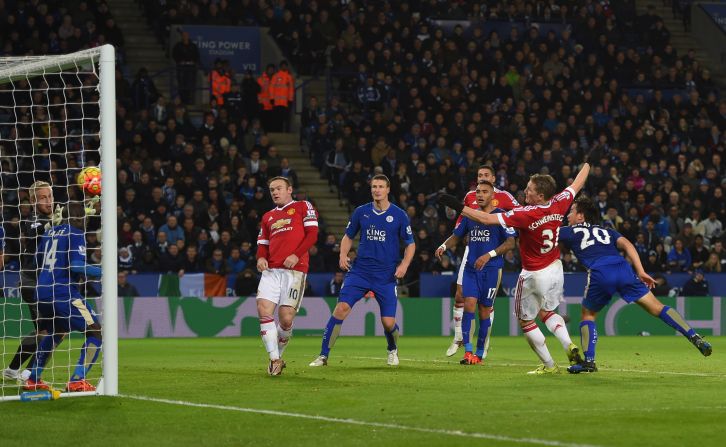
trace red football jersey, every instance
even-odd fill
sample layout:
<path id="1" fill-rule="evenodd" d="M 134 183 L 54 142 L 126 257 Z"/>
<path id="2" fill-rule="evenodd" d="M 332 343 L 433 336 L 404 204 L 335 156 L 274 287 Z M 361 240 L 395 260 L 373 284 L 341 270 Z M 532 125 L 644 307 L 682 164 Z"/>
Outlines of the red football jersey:
<path id="1" fill-rule="evenodd" d="M 463 200 L 465 206 L 468 207 L 472 208 L 477 209 L 479 208 L 476 200 L 476 192 L 477 191 L 474 190 L 467 192 Z"/>
<path id="2" fill-rule="evenodd" d="M 530 271 L 536 271 L 545 268 L 561 257 L 558 245 L 559 231 L 562 222 L 575 196 L 574 191 L 569 187 L 553 197 L 547 204 L 541 205 L 518 207 L 506 213 L 496 214 L 502 225 L 519 229 L 520 249 L 523 269 Z"/>
<path id="3" fill-rule="evenodd" d="M 492 200 L 492 206 L 508 211 L 519 206 L 519 205 L 515 198 L 508 192 L 494 188 L 494 196 Z M 479 208 L 476 198 L 476 190 L 468 191 L 464 198 L 464 205 L 467 207 L 478 210 Z M 455 227 L 458 227 L 463 217 L 460 215 L 457 219 Z"/>
<path id="4" fill-rule="evenodd" d="M 492 205 L 497 208 L 504 209 L 502 210 L 509 211 L 521 205 L 517 201 L 509 192 L 495 188 L 494 189 L 494 197 L 492 200 Z"/>
<path id="5" fill-rule="evenodd" d="M 269 246 L 269 252 L 267 259 L 269 268 L 285 268 L 283 263 L 286 258 L 295 252 L 305 238 L 306 234 L 313 226 L 317 231 L 318 223 L 318 215 L 311 203 L 307 201 L 293 201 L 282 207 L 276 207 L 263 215 L 260 232 L 256 244 Z M 307 274 L 309 266 L 309 255 L 306 251 L 298 255 L 300 260 L 293 269 Z"/>

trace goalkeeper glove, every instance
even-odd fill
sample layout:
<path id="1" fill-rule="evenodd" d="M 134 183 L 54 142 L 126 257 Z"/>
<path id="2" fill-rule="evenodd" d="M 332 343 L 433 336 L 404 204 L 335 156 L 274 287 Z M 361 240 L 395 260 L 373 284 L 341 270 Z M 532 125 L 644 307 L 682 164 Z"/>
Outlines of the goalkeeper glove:
<path id="1" fill-rule="evenodd" d="M 89 216 L 95 215 L 97 211 L 95 208 L 95 204 L 99 202 L 100 200 L 100 196 L 93 196 L 89 201 L 85 208 L 85 214 Z"/>
<path id="2" fill-rule="evenodd" d="M 461 213 L 464 207 L 463 203 L 458 199 L 454 196 L 447 194 L 443 194 L 438 196 L 437 202 L 441 205 L 443 205 L 452 209 L 458 214 Z"/>
<path id="3" fill-rule="evenodd" d="M 53 227 L 61 224 L 62 220 L 64 207 L 57 204 L 55 210 L 51 216 L 50 222 L 46 223 L 44 227 L 46 231 Z"/>

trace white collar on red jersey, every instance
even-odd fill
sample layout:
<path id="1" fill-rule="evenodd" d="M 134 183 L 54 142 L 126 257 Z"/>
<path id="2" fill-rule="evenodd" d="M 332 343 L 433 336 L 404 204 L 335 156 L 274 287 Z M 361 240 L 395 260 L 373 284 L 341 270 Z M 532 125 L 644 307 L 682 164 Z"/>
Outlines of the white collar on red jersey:
<path id="1" fill-rule="evenodd" d="M 284 209 L 292 204 L 296 203 L 298 201 L 292 200 L 290 202 L 285 205 L 281 207 L 279 207 L 279 206 L 274 209 L 278 210 L 284 210 Z"/>

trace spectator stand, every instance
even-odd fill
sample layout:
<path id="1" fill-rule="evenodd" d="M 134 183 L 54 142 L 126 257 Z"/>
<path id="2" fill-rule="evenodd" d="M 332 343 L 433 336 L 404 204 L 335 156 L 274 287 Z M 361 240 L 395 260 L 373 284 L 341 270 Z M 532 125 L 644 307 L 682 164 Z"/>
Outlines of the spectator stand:
<path id="1" fill-rule="evenodd" d="M 580 156 L 594 145 L 602 146 L 603 165 L 596 167 L 591 194 L 604 190 L 610 203 L 619 201 L 614 220 L 628 213 L 635 203 L 637 217 L 644 219 L 652 201 L 657 209 L 677 183 L 663 180 L 671 164 L 683 159 L 676 171 L 685 172 L 691 162 L 702 177 L 711 165 L 713 173 L 722 172 L 723 142 L 717 133 L 711 146 L 704 145 L 709 121 L 723 130 L 723 122 L 717 115 L 719 96 L 714 83 L 690 53 L 678 58 L 664 33 L 659 34 L 650 29 L 659 21 L 650 12 L 636 18 L 633 4 L 604 5 L 574 10 L 550 22 L 523 19 L 497 23 L 501 10 L 486 13 L 488 33 L 476 26 L 457 28 L 457 24 L 477 23 L 434 19 L 416 11 L 388 10 L 384 15 L 372 5 L 348 22 L 329 54 L 328 105 L 316 105 L 323 112 L 303 126 L 301 138 L 313 149 L 310 156 L 353 207 L 358 188 L 345 189 L 345 177 L 355 170 L 355 157 L 362 158 L 363 170 L 357 179 L 368 177 L 377 168 L 388 168 L 379 155 L 373 160 L 377 136 L 384 135 L 394 154 L 389 165 L 398 166 L 402 160 L 412 160 L 400 175 L 404 185 L 433 183 L 443 160 L 439 154 L 448 154 L 454 162 L 444 172 L 458 166 L 462 181 L 449 191 L 464 192 L 472 178 L 472 170 L 481 159 L 494 161 L 500 172 L 500 185 L 517 195 L 528 175 L 536 171 L 541 161 L 562 187 L 573 176 Z M 453 103 L 467 102 L 459 123 L 451 110 L 436 123 L 436 112 L 451 101 L 449 92 L 453 88 L 488 99 L 483 111 L 460 96 Z M 403 206 L 413 205 L 417 222 L 427 205 L 433 205 L 431 190 L 422 194 L 394 194 L 394 201 Z M 537 48 L 544 44 L 544 52 L 526 60 L 506 60 L 496 53 L 498 48 Z M 450 43 L 465 43 L 473 36 L 477 37 L 465 63 L 446 60 Z M 471 77 L 485 78 L 476 71 L 491 61 L 494 76 L 480 87 Z M 654 186 L 639 184 L 634 190 L 627 180 L 640 181 L 655 161 Z M 710 197 L 723 193 L 718 176 L 712 175 L 705 192 Z M 632 241 L 647 221 L 625 223 Z M 423 181 L 412 182 L 416 165 L 425 163 Z M 335 154 L 335 140 L 341 138 L 346 146 L 342 156 Z M 446 127 L 445 148 L 434 147 L 442 129 Z M 346 166 L 344 175 L 330 175 L 325 171 L 336 166 Z M 646 151 L 645 161 L 630 159 L 636 150 Z M 520 114 L 526 117 L 514 130 L 509 122 Z M 355 151 L 361 135 L 365 137 L 363 154 Z M 644 189 L 644 201 L 637 205 L 637 191 Z M 668 250 L 674 233 L 662 238 Z M 477 59 L 478 48 L 484 48 L 484 60 Z M 468 124 L 473 124 L 476 134 L 466 134 Z M 711 158 L 704 166 L 700 169 L 699 158 Z M 544 69 L 559 71 L 558 77 L 545 73 Z M 315 134 L 325 123 L 326 135 Z M 440 74 L 438 67 L 456 67 Z M 548 130 L 543 134 L 536 129 L 543 124 Z M 693 186 L 684 194 L 691 199 Z M 639 172 L 633 179 L 631 165 Z M 483 115 L 473 122 L 476 111 Z M 403 36 L 398 43 L 391 36 Z M 346 126 L 355 131 L 346 135 Z M 474 157 L 467 158 L 470 147 Z"/>

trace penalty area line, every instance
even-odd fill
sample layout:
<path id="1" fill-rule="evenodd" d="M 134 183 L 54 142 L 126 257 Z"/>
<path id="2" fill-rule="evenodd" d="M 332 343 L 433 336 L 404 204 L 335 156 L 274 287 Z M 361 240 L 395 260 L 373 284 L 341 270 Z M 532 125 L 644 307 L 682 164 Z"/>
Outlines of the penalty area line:
<path id="1" fill-rule="evenodd" d="M 520 444 L 527 444 L 560 447 L 598 447 L 590 444 L 570 443 L 536 438 L 516 437 L 477 432 L 466 432 L 458 430 L 437 429 L 389 423 L 374 422 L 354 419 L 330 417 L 326 416 L 242 407 L 214 404 L 200 403 L 136 395 L 119 395 L 118 397 L 127 399 L 187 407 L 213 409 L 217 410 L 256 414 L 279 416 L 341 424 L 408 431 L 458 437 L 485 439 Z"/>

